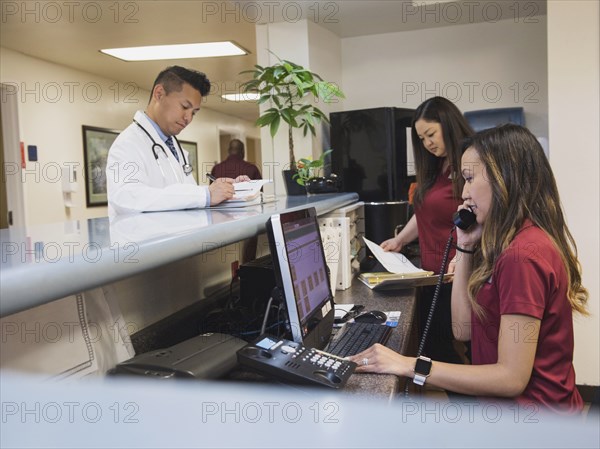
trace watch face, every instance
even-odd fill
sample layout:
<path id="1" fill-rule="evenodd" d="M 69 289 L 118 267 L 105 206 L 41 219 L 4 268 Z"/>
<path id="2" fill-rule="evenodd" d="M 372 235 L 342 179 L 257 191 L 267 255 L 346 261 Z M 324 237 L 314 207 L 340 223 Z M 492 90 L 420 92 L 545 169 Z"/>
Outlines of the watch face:
<path id="1" fill-rule="evenodd" d="M 416 362 L 415 369 L 414 368 L 415 373 L 421 374 L 426 376 L 430 374 L 431 366 L 432 365 L 431 361 L 428 361 L 421 358 L 418 358 Z"/>

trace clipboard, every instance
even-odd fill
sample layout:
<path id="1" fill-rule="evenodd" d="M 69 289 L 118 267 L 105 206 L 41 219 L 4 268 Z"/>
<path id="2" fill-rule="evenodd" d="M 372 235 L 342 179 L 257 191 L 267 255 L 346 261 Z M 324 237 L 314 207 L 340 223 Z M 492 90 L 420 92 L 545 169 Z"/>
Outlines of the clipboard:
<path id="1" fill-rule="evenodd" d="M 439 275 L 429 271 L 429 272 L 410 274 L 397 274 L 386 272 L 361 273 L 357 278 L 372 290 L 396 290 L 412 288 L 424 286 L 436 285 L 438 281 Z M 454 274 L 445 274 L 443 280 L 444 283 L 452 282 Z"/>

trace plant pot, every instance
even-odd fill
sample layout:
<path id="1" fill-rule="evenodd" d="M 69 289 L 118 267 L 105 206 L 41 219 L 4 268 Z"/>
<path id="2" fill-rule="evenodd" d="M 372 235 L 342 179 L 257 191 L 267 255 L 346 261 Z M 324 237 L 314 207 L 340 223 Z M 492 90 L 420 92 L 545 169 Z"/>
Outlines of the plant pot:
<path id="1" fill-rule="evenodd" d="M 337 178 L 315 177 L 307 180 L 305 184 L 306 192 L 310 194 L 323 193 L 333 193 L 338 192 Z"/>
<path id="2" fill-rule="evenodd" d="M 297 172 L 290 170 L 283 170 L 284 181 L 285 181 L 286 192 L 288 196 L 293 195 L 306 195 L 307 191 L 304 186 L 298 184 L 294 178 L 293 180 L 293 175 Z"/>

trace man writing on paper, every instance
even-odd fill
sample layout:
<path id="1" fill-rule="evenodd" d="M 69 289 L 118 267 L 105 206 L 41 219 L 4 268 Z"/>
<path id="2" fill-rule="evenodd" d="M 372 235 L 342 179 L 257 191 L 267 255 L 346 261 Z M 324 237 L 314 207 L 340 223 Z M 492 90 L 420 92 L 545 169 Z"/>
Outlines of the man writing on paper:
<path id="1" fill-rule="evenodd" d="M 202 100 L 210 91 L 210 83 L 205 74 L 178 66 L 172 66 L 162 71 L 154 82 L 149 103 L 145 111 L 136 112 L 133 123 L 117 137 L 109 152 L 106 169 L 109 215 L 134 212 L 161 211 L 205 207 L 218 204 L 234 196 L 233 178 L 222 178 L 208 186 L 198 186 L 193 177 L 188 153 L 182 149 L 176 137 L 191 121 L 200 108 Z M 234 181 L 250 180 L 247 176 L 241 176 Z"/>

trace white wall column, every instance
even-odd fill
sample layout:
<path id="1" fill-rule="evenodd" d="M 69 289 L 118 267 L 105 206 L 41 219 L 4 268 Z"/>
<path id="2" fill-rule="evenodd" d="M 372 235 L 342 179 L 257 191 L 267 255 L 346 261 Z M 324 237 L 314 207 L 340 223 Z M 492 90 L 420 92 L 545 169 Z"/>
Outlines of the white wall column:
<path id="1" fill-rule="evenodd" d="M 282 22 L 257 25 L 257 63 L 262 66 L 274 64 L 278 58 L 289 60 L 321 75 L 325 80 L 341 85 L 341 41 L 339 37 L 325 29 L 307 20 L 301 20 L 296 22 Z M 261 129 L 262 158 L 264 170 L 263 178 L 271 177 L 275 180 L 275 194 L 285 194 L 285 188 L 283 184 L 282 170 L 289 168 L 289 158 L 288 131 L 287 124 L 282 122 L 278 133 L 273 140 L 267 127 Z M 294 142 L 294 152 L 296 160 L 311 156 L 318 157 L 323 150 L 323 141 L 328 142 L 328 136 L 319 131 L 315 140 L 309 135 L 303 137 L 302 130 L 294 130 L 293 136 Z M 340 104 L 328 105 L 321 103 L 316 105 L 326 113 L 333 111 Z M 262 104 L 261 112 L 269 108 L 270 104 Z"/>
<path id="2" fill-rule="evenodd" d="M 600 385 L 599 355 L 598 347 L 600 339 L 599 278 L 600 269 L 599 258 L 600 248 L 598 231 L 600 227 L 599 212 L 600 197 L 599 192 L 600 141 L 599 64 L 599 3 L 595 1 L 573 1 L 553 0 L 548 2 L 548 80 L 550 161 L 556 178 L 568 225 L 578 245 L 579 259 L 583 268 L 583 284 L 589 291 L 590 297 L 588 302 L 590 317 L 575 316 L 575 366 L 578 384 Z"/>

